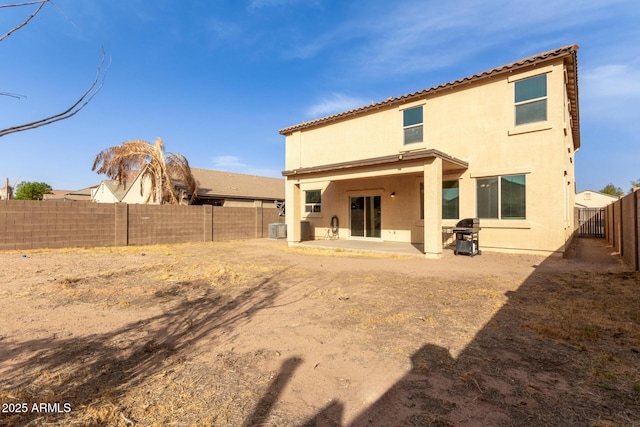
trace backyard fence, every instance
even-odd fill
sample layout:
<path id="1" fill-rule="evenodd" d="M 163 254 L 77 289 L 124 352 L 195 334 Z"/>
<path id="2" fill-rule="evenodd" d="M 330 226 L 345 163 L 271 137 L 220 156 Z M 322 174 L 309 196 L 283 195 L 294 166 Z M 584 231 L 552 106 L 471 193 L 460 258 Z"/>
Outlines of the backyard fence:
<path id="1" fill-rule="evenodd" d="M 635 191 L 609 205 L 605 209 L 605 234 L 607 242 L 613 246 L 621 255 L 624 260 L 637 271 L 640 271 L 639 249 L 640 235 L 640 214 L 638 207 L 640 200 L 640 191 Z"/>
<path id="2" fill-rule="evenodd" d="M 221 207 L 208 205 L 194 206 L 106 204 L 86 202 L 1 200 L 0 205 L 0 250 L 81 247 L 116 246 L 183 243 L 190 242 L 261 238 L 268 237 L 268 224 L 282 222 L 275 207 Z"/>

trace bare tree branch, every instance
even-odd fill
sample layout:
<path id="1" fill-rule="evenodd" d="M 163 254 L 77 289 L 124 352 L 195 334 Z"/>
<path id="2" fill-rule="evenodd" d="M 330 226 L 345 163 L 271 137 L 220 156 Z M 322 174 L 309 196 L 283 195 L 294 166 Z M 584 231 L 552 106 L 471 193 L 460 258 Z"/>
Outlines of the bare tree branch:
<path id="1" fill-rule="evenodd" d="M 26 2 L 15 4 L 0 5 L 0 8 L 15 7 L 30 5 L 35 4 L 40 4 L 38 8 L 24 21 L 19 25 L 13 28 L 4 35 L 0 37 L 0 42 L 7 38 L 14 32 L 22 28 L 28 24 L 40 11 L 49 0 L 42 0 L 38 1 Z"/>
<path id="2" fill-rule="evenodd" d="M 33 129 L 72 117 L 85 107 L 103 87 L 106 76 L 106 72 L 110 65 L 110 60 L 103 72 L 105 62 L 105 52 L 103 47 L 101 60 L 97 70 L 95 78 L 88 88 L 77 101 L 68 108 L 62 112 L 42 119 L 21 125 L 0 130 L 0 137 L 15 133 Z M 0 8 L 15 7 L 39 4 L 36 10 L 23 22 L 12 29 L 0 38 L 0 43 L 14 32 L 22 28 L 39 13 L 46 3 L 50 3 L 50 0 L 39 0 L 37 1 L 30 1 L 19 3 L 0 5 Z M 1 92 L 0 96 L 19 97 L 14 94 L 6 92 Z"/>
<path id="3" fill-rule="evenodd" d="M 0 92 L 0 96 L 5 96 L 15 98 L 17 99 L 26 98 L 26 97 L 27 96 L 18 94 L 5 92 Z"/>
<path id="4" fill-rule="evenodd" d="M 89 87 L 77 101 L 66 110 L 58 114 L 53 115 L 46 118 L 25 124 L 0 130 L 0 137 L 10 134 L 37 128 L 43 126 L 72 117 L 84 108 L 95 96 L 103 87 L 106 76 L 106 70 L 110 64 L 108 64 L 103 75 L 102 70 L 105 63 L 105 52 L 102 48 L 102 58 L 97 70 L 95 78 Z M 100 77 L 102 73 L 102 80 Z"/>
<path id="5" fill-rule="evenodd" d="M 48 0 L 33 0 L 35 1 L 23 2 L 19 3 L 11 4 L 0 5 L 0 8 L 3 8 L 16 7 L 29 5 L 38 4 L 45 1 L 50 1 Z"/>

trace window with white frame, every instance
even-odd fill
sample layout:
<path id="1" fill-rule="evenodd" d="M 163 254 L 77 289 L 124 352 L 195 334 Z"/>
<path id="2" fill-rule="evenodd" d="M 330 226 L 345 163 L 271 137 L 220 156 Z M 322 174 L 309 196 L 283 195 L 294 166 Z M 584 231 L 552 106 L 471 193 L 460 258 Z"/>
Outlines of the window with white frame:
<path id="1" fill-rule="evenodd" d="M 403 122 L 404 140 L 404 144 L 418 143 L 423 141 L 423 106 L 408 109 L 403 111 Z"/>
<path id="2" fill-rule="evenodd" d="M 477 179 L 477 214 L 478 218 L 491 219 L 520 219 L 522 220 L 526 218 L 526 180 L 525 175 L 509 175 L 507 176 L 500 176 Z"/>
<path id="3" fill-rule="evenodd" d="M 321 212 L 321 190 L 309 190 L 305 192 L 305 212 L 310 213 L 317 213 Z"/>
<path id="4" fill-rule="evenodd" d="M 515 124 L 520 125 L 537 122 L 547 121 L 547 74 L 540 75 L 515 82 Z"/>

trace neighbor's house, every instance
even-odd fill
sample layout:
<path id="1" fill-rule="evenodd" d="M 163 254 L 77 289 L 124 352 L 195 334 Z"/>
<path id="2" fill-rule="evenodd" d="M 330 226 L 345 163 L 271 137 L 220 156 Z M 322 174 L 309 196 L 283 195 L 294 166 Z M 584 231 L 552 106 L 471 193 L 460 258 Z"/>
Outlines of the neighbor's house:
<path id="1" fill-rule="evenodd" d="M 193 204 L 209 204 L 217 206 L 234 207 L 273 207 L 275 201 L 284 202 L 285 194 L 285 179 L 203 169 L 192 168 L 192 172 L 198 183 L 198 188 L 196 198 Z"/>
<path id="2" fill-rule="evenodd" d="M 91 201 L 99 203 L 117 203 L 121 202 L 130 203 L 143 203 L 144 198 L 140 191 L 140 170 L 129 170 L 124 173 L 124 180 L 122 183 L 116 180 L 104 180 L 95 188 L 91 191 Z M 135 191 L 132 191 L 136 183 Z"/>
<path id="3" fill-rule="evenodd" d="M 285 194 L 284 179 L 195 168 L 191 168 L 194 177 L 198 183 L 198 187 L 196 197 L 192 204 L 197 205 L 207 204 L 216 206 L 237 207 L 275 207 L 274 201 L 283 201 Z M 139 170 L 134 173 L 124 186 L 115 181 L 103 181 L 95 192 L 93 198 L 95 202 L 140 204 L 144 203 L 150 190 L 149 181 L 143 177 Z M 182 192 L 184 202 L 186 203 L 192 195 Z M 177 190 L 183 190 L 178 183 Z"/>
<path id="4" fill-rule="evenodd" d="M 480 217 L 480 245 L 482 249 L 512 252 L 563 253 L 574 231 L 574 159 L 580 143 L 577 67 L 577 44 L 537 55 L 472 76 L 349 111 L 282 129 L 280 133 L 286 137 L 286 219 L 289 243 L 301 241 L 301 221 L 309 221 L 312 237 L 321 237 L 337 216 L 340 238 L 408 242 L 423 244 L 425 256 L 440 257 L 447 235 L 443 232 L 463 218 Z"/>
<path id="5" fill-rule="evenodd" d="M 48 201 L 91 201 L 92 197 L 92 193 L 95 191 L 98 186 L 94 185 L 95 186 L 88 187 L 81 189 L 72 191 L 66 190 L 52 190 L 52 193 L 43 195 L 43 200 Z"/>
<path id="6" fill-rule="evenodd" d="M 602 208 L 614 202 L 620 198 L 613 196 L 595 191 L 590 190 L 586 190 L 576 194 L 575 199 L 575 206 L 579 208 Z"/>

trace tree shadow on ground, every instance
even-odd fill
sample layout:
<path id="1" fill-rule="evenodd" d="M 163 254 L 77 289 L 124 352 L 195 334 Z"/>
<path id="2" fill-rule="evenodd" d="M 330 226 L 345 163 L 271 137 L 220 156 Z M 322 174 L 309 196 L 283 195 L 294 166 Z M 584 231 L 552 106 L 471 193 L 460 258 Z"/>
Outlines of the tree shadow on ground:
<path id="1" fill-rule="evenodd" d="M 365 426 L 552 425 L 573 426 L 596 425 L 640 425 L 640 291 L 640 275 L 623 269 L 600 242 L 580 239 L 567 260 L 547 259 L 514 291 L 508 293 L 508 301 L 455 358 L 446 348 L 426 342 L 411 356 L 411 370 L 376 401 L 347 424 L 343 421 L 345 404 L 336 399 L 324 404 L 314 416 L 298 424 L 305 426 Z M 13 390 L 28 389 L 31 382 L 38 382 L 39 395 L 20 396 L 20 401 L 41 402 L 71 402 L 78 407 L 95 405 L 181 361 L 181 353 L 206 339 L 223 340 L 231 336 L 235 329 L 264 309 L 272 307 L 281 290 L 277 277 L 281 272 L 265 279 L 235 298 L 210 295 L 181 303 L 162 314 L 108 333 L 78 338 L 36 340 L 18 343 L 2 342 L 6 346 L 13 346 L 9 357 L 17 357 L 15 375 L 9 374 L 2 380 Z M 284 389 L 302 362 L 298 357 L 284 360 L 279 371 L 244 422 L 245 426 L 274 425 L 272 416 Z M 2 418 L 9 425 L 67 421 L 65 414 L 31 414 Z"/>
<path id="2" fill-rule="evenodd" d="M 73 408 L 88 407 L 111 398 L 129 388 L 141 383 L 158 372 L 182 361 L 183 350 L 191 348 L 203 340 L 224 340 L 232 334 L 235 328 L 249 321 L 258 312 L 272 305 L 281 290 L 277 279 L 283 270 L 271 275 L 235 297 L 208 294 L 202 297 L 181 302 L 162 314 L 123 327 L 109 333 L 81 337 L 42 339 L 20 342 L 3 341 L 5 360 L 0 359 L 0 364 L 14 359 L 13 371 L 2 379 L 5 390 L 14 390 L 16 401 L 27 402 L 30 406 L 34 403 L 72 402 Z M 66 414 L 45 414 L 29 411 L 27 413 L 4 416 L 2 422 L 7 425 L 23 425 L 31 422 L 62 422 Z"/>
<path id="3" fill-rule="evenodd" d="M 411 356 L 412 369 L 369 407 L 350 422 L 350 426 L 366 426 L 551 425 L 573 426 L 596 425 L 640 425 L 640 316 L 637 310 L 640 305 L 640 275 L 625 270 L 600 241 L 574 241 L 573 256 L 565 260 L 547 259 L 524 281 L 517 291 L 508 292 L 508 301 L 456 358 L 447 349 L 427 343 Z M 343 403 L 333 401 L 302 426 L 342 426 Z"/>

